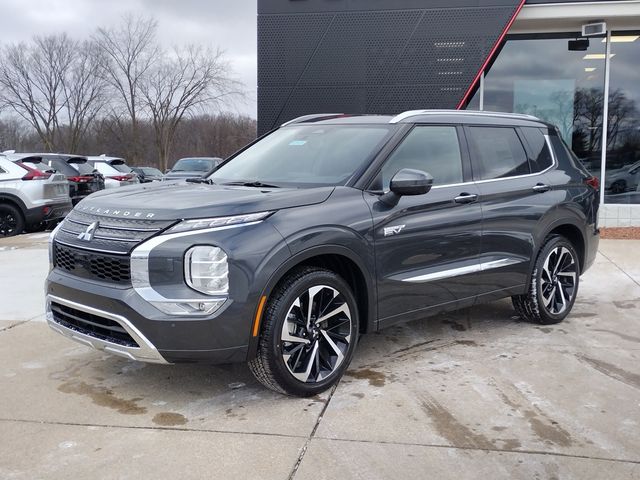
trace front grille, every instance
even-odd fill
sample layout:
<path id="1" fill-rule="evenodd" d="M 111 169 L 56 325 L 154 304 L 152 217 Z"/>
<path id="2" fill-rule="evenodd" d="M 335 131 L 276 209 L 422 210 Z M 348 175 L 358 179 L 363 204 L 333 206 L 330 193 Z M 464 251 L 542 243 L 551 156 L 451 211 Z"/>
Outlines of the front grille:
<path id="1" fill-rule="evenodd" d="M 55 302 L 51 302 L 51 311 L 55 322 L 65 327 L 86 335 L 105 341 L 128 347 L 141 348 L 138 344 L 124 328 L 116 321 L 59 304 Z"/>
<path id="2" fill-rule="evenodd" d="M 150 238 L 176 222 L 172 220 L 154 220 L 148 219 L 111 217 L 86 213 L 74 209 L 66 218 L 56 236 L 56 240 L 66 245 L 75 247 L 85 250 L 99 251 L 105 253 L 126 255 L 130 253 L 137 245 Z M 92 238 L 88 240 L 79 238 L 92 224 L 97 224 L 92 233 Z"/>
<path id="3" fill-rule="evenodd" d="M 62 245 L 56 242 L 54 246 L 54 266 L 79 277 L 103 281 L 120 284 L 129 284 L 131 279 L 130 268 L 130 260 L 128 256 L 122 256 L 110 255 L 76 249 Z"/>

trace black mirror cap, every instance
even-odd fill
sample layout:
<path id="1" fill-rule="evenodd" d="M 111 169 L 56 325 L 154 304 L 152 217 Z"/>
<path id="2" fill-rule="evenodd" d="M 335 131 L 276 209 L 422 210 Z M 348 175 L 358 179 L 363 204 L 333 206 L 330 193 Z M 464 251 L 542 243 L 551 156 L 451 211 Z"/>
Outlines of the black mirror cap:
<path id="1" fill-rule="evenodd" d="M 433 183 L 433 177 L 424 171 L 412 169 L 402 169 L 393 176 L 390 182 L 390 191 L 399 196 L 412 195 L 420 195 L 428 193 L 432 187 Z"/>

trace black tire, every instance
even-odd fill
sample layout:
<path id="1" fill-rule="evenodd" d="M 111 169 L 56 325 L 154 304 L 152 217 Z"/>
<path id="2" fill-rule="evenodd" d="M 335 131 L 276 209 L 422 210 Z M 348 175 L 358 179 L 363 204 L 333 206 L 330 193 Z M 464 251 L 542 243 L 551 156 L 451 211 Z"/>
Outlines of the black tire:
<path id="1" fill-rule="evenodd" d="M 4 203 L 0 205 L 0 237 L 10 237 L 22 233 L 25 226 L 24 218 L 22 212 L 16 207 L 13 205 Z"/>
<path id="2" fill-rule="evenodd" d="M 350 362 L 357 344 L 359 328 L 359 319 L 356 300 L 348 284 L 334 272 L 316 267 L 302 267 L 294 270 L 285 277 L 274 290 L 267 302 L 262 319 L 262 330 L 256 357 L 249 362 L 249 368 L 257 379 L 267 388 L 289 395 L 304 397 L 315 395 L 337 384 Z M 309 317 L 308 311 L 309 297 L 314 311 Z M 340 311 L 332 316 L 326 314 Z M 324 316 L 325 320 L 315 323 Z M 306 316 L 312 320 L 306 322 Z"/>
<path id="3" fill-rule="evenodd" d="M 578 292 L 580 273 L 580 267 L 578 258 L 575 248 L 564 236 L 554 235 L 547 238 L 537 257 L 531 276 L 530 284 L 528 293 L 511 297 L 513 306 L 520 317 L 528 321 L 546 325 L 559 323 L 570 313 Z"/>

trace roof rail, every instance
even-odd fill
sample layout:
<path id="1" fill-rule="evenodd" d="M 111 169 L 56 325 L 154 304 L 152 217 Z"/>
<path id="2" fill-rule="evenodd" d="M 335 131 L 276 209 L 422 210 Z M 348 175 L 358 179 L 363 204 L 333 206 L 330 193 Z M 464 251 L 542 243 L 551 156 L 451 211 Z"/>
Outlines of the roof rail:
<path id="1" fill-rule="evenodd" d="M 440 115 L 444 114 L 465 115 L 486 116 L 508 118 L 519 118 L 531 120 L 540 121 L 540 118 L 527 114 L 486 111 L 464 110 L 455 110 L 412 110 L 401 113 L 392 118 L 389 123 L 393 124 L 401 122 L 401 121 L 415 116 L 426 115 Z"/>
<path id="2" fill-rule="evenodd" d="M 341 116 L 345 114 L 341 113 L 324 113 L 322 114 L 316 114 L 306 115 L 298 117 L 286 122 L 281 125 L 283 127 L 289 125 L 315 120 L 318 121 L 324 119 L 329 119 Z"/>

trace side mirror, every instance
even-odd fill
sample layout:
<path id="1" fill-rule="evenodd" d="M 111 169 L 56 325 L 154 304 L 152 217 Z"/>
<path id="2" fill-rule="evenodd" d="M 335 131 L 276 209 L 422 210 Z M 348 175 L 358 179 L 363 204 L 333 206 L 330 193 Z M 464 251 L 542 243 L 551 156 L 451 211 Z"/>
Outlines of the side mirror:
<path id="1" fill-rule="evenodd" d="M 429 174 L 420 170 L 408 169 L 402 169 L 393 176 L 390 182 L 390 191 L 380 197 L 380 201 L 390 206 L 395 206 L 401 197 L 407 195 L 422 195 L 427 193 L 431 190 L 433 183 L 433 177 Z"/>

